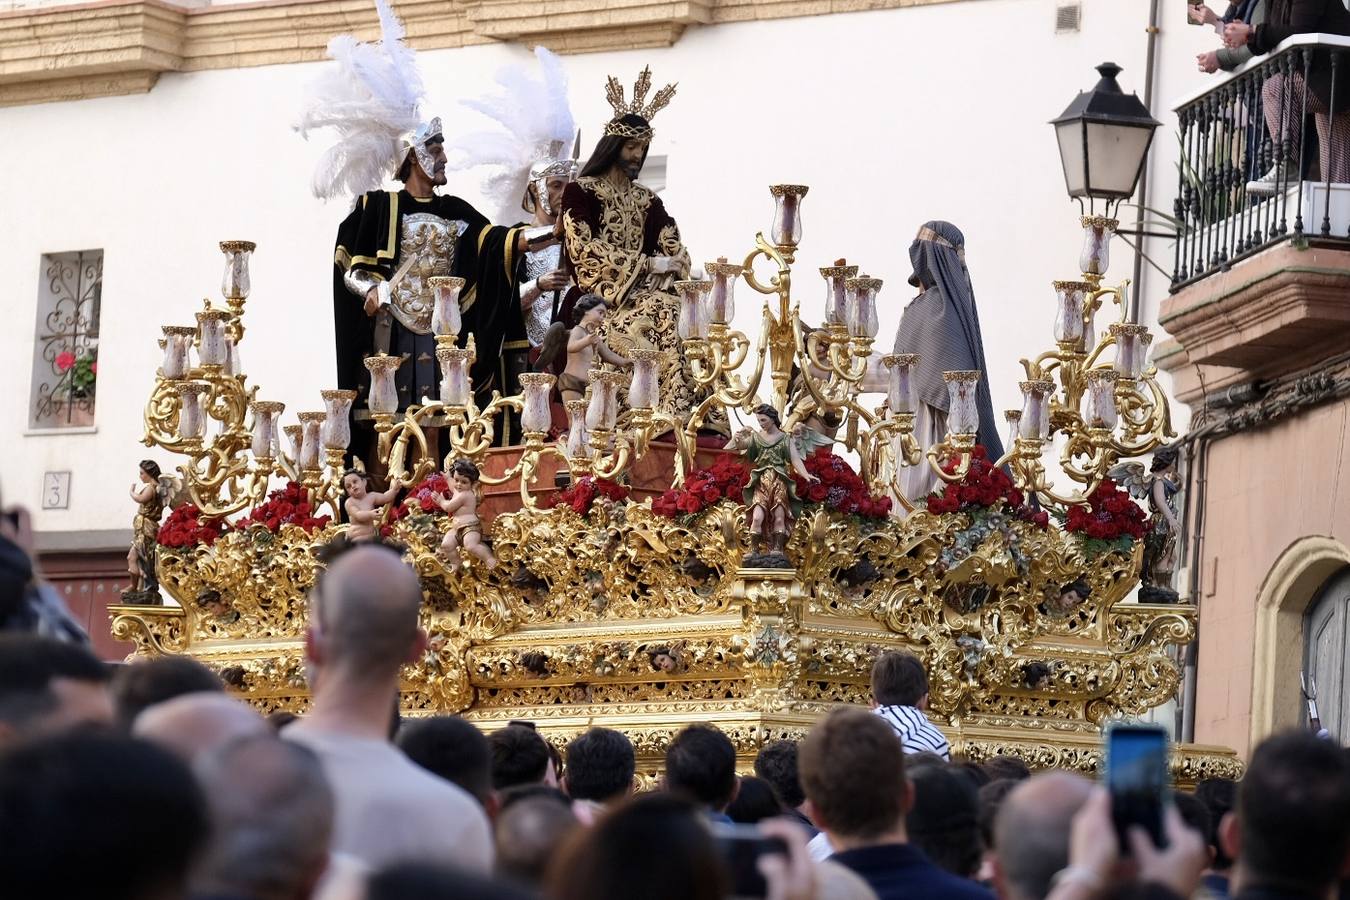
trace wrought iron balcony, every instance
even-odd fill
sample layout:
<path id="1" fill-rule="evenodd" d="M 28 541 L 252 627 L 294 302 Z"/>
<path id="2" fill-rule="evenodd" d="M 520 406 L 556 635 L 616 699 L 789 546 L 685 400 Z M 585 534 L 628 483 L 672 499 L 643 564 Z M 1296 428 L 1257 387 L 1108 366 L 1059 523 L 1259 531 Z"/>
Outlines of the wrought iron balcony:
<path id="1" fill-rule="evenodd" d="M 1291 242 L 1350 247 L 1350 184 L 1335 180 L 1342 166 L 1328 163 L 1350 155 L 1350 129 L 1337 130 L 1330 124 L 1350 110 L 1350 91 L 1336 89 L 1337 75 L 1350 65 L 1350 38 L 1318 34 L 1291 36 L 1272 53 L 1251 60 L 1217 84 L 1191 96 L 1177 107 L 1179 126 L 1178 187 L 1173 209 L 1178 225 L 1172 285 L 1173 293 L 1274 245 Z M 1314 68 L 1331 70 L 1331 95 L 1321 102 L 1312 91 Z M 1252 189 L 1251 183 L 1274 171 L 1281 176 L 1267 193 Z"/>

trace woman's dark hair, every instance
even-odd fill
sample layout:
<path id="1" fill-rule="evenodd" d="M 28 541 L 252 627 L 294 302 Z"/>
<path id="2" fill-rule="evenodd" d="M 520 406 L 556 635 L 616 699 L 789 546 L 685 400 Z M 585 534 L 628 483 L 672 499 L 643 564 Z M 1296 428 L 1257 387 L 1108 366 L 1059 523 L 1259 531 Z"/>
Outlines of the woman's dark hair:
<path id="1" fill-rule="evenodd" d="M 551 862 L 544 895 L 551 900 L 590 900 L 641 895 L 646 900 L 721 900 L 729 895 L 731 886 L 713 837 L 693 803 L 673 794 L 655 793 L 640 796 L 613 809 L 592 828 L 576 832 Z"/>
<path id="2" fill-rule="evenodd" d="M 156 461 L 147 459 L 140 462 L 139 467 L 141 471 L 151 476 L 152 478 L 157 479 L 161 477 L 161 470 Z"/>
<path id="3" fill-rule="evenodd" d="M 465 477 L 475 484 L 480 480 L 481 474 L 477 466 L 469 459 L 460 458 L 455 460 L 451 465 L 448 473 L 450 476 L 461 475 Z"/>
<path id="4" fill-rule="evenodd" d="M 768 404 L 760 404 L 753 409 L 753 415 L 763 415 L 771 419 L 774 423 L 776 427 L 781 427 L 781 417 L 776 408 Z"/>
<path id="5" fill-rule="evenodd" d="M 946 766 L 926 765 L 910 767 L 909 779 L 914 789 L 914 805 L 905 818 L 910 843 L 919 848 L 938 866 L 962 878 L 973 878 L 981 862 L 982 844 L 979 828 L 977 791 L 969 781 Z"/>
<path id="6" fill-rule="evenodd" d="M 573 310 L 573 325 L 580 324 L 581 320 L 586 313 L 599 306 L 606 305 L 604 298 L 596 294 L 585 294 L 579 298 L 574 305 Z"/>
<path id="7" fill-rule="evenodd" d="M 593 152 L 580 173 L 580 177 L 592 177 L 606 174 L 617 158 L 624 145 L 630 138 L 615 135 L 605 134 L 597 143 Z M 619 123 L 641 129 L 651 127 L 644 117 L 629 113 L 619 118 Z M 644 150 L 643 160 L 645 164 L 646 154 Z"/>
<path id="8" fill-rule="evenodd" d="M 766 819 L 782 815 L 783 809 L 771 785 L 766 780 L 753 776 L 747 776 L 740 779 L 737 795 L 725 812 L 735 823 L 754 824 Z"/>
<path id="9" fill-rule="evenodd" d="M 1171 445 L 1166 445 L 1155 450 L 1151 463 L 1150 472 L 1157 472 L 1177 464 L 1180 454 L 1179 448 Z"/>

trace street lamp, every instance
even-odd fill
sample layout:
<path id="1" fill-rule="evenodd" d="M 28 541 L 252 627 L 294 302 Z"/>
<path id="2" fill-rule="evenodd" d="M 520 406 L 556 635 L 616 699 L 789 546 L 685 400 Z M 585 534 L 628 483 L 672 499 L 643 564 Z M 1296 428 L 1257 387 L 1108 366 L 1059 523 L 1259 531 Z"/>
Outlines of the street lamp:
<path id="1" fill-rule="evenodd" d="M 1141 176 L 1154 132 L 1159 125 L 1136 94 L 1125 95 L 1115 78 L 1123 70 L 1113 63 L 1107 62 L 1096 67 L 1102 77 L 1091 91 L 1080 93 L 1061 115 L 1050 123 L 1055 127 L 1068 193 L 1073 199 L 1106 200 L 1108 215 L 1112 204 L 1131 197 Z"/>

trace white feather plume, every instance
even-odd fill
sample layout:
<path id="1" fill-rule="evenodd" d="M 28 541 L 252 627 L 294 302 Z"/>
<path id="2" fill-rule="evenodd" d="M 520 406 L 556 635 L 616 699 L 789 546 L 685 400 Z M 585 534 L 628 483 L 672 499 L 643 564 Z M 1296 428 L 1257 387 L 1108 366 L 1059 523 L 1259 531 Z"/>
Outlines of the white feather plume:
<path id="1" fill-rule="evenodd" d="M 311 130 L 333 128 L 338 139 L 322 156 L 313 176 L 312 189 L 316 197 L 327 199 L 340 195 L 357 196 L 381 186 L 400 161 L 404 149 L 403 138 L 418 128 L 423 87 L 414 52 L 403 43 L 404 27 L 386 0 L 375 0 L 382 33 L 378 43 L 362 43 L 350 34 L 332 38 L 327 53 L 336 63 L 315 82 L 308 105 L 296 127 L 306 139 Z"/>
<path id="2" fill-rule="evenodd" d="M 537 65 L 517 64 L 504 67 L 495 75 L 495 89 L 482 97 L 461 100 L 462 105 L 492 120 L 493 129 L 461 135 L 447 146 L 450 167 L 458 171 L 481 169 L 481 194 L 495 206 L 493 221 L 510 222 L 521 218 L 520 204 L 529 181 L 529 169 L 534 163 L 550 158 L 549 147 L 557 142 L 563 148 L 556 156 L 569 156 L 577 130 L 568 99 L 568 82 L 561 58 L 540 45 L 535 50 Z"/>

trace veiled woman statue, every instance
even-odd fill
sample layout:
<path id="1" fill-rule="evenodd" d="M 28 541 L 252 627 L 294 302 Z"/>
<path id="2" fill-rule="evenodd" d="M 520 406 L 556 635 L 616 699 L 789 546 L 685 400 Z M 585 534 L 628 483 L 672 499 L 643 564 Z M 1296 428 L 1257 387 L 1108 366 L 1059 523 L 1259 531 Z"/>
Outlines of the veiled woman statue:
<path id="1" fill-rule="evenodd" d="M 1147 499 L 1150 511 L 1149 530 L 1145 537 L 1139 596 L 1141 602 L 1169 603 L 1178 601 L 1178 594 L 1172 587 L 1178 538 L 1181 530 L 1176 505 L 1176 496 L 1180 490 L 1177 471 L 1180 452 L 1178 447 L 1168 445 L 1155 450 L 1147 475 L 1141 463 L 1124 463 L 1112 468 L 1109 474 L 1124 486 L 1135 499 Z"/>
<path id="2" fill-rule="evenodd" d="M 142 460 L 139 465 L 138 479 L 131 487 L 130 496 L 139 506 L 133 521 L 133 542 L 127 556 L 130 587 L 124 594 L 129 601 L 144 603 L 160 603 L 157 575 L 157 536 L 169 492 L 168 479 L 163 479 L 158 464 L 152 460 Z"/>

